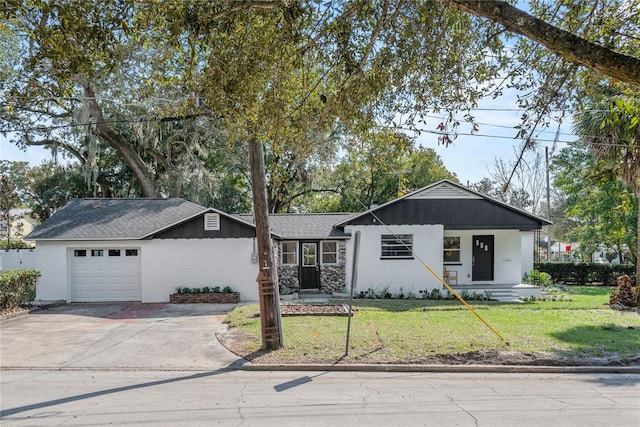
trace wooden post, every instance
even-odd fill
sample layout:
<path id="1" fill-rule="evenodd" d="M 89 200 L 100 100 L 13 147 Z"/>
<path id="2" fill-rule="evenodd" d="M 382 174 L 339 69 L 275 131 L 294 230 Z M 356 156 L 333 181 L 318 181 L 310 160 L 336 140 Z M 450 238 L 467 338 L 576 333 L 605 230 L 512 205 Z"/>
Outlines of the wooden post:
<path id="1" fill-rule="evenodd" d="M 261 143 L 252 138 L 249 142 L 249 154 L 252 189 L 253 206 L 258 254 L 259 273 L 257 278 L 261 318 L 262 342 L 262 350 L 274 350 L 282 347 L 282 332 L 279 305 L 279 294 L 276 282 L 277 276 L 275 269 L 272 243 L 269 223 L 263 148 Z"/>

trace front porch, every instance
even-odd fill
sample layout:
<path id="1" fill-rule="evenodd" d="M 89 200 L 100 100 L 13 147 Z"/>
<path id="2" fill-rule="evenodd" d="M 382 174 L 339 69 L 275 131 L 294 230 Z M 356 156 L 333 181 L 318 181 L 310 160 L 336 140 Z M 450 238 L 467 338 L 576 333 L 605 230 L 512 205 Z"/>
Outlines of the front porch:
<path id="1" fill-rule="evenodd" d="M 465 285 L 450 285 L 453 290 L 460 294 L 464 292 L 488 295 L 490 300 L 506 302 L 516 302 L 532 296 L 539 298 L 542 296 L 542 291 L 540 287 L 529 284 L 467 284 Z"/>

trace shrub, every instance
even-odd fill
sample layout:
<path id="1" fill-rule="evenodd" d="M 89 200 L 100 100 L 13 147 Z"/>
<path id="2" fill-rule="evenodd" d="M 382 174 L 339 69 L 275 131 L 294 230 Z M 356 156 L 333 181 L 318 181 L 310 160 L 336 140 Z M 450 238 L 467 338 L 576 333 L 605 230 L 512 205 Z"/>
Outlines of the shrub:
<path id="1" fill-rule="evenodd" d="M 438 288 L 434 288 L 428 295 L 429 299 L 435 300 L 439 300 L 442 298 L 442 294 L 440 289 Z"/>
<path id="2" fill-rule="evenodd" d="M 202 293 L 210 293 L 210 291 L 211 291 L 209 287 L 206 286 L 202 288 Z"/>
<path id="3" fill-rule="evenodd" d="M 545 272 L 540 272 L 539 270 L 533 269 L 527 274 L 525 274 L 524 283 L 534 284 L 540 286 L 547 286 L 552 283 L 552 279 L 551 275 Z"/>
<path id="4" fill-rule="evenodd" d="M 628 308 L 636 307 L 640 306 L 640 292 L 635 292 L 631 285 L 631 281 L 628 275 L 623 275 L 618 278 L 618 287 L 617 292 L 613 292 L 610 296 L 609 302 L 611 306 L 618 305 Z"/>
<path id="5" fill-rule="evenodd" d="M 226 286 L 222 289 L 223 294 L 224 293 L 231 293 L 233 292 L 231 288 L 232 287 Z"/>
<path id="6" fill-rule="evenodd" d="M 26 302 L 35 298 L 37 282 L 41 274 L 38 270 L 17 269 L 15 270 L 0 271 L 0 308 L 15 308 Z"/>
<path id="7" fill-rule="evenodd" d="M 625 274 L 630 276 L 631 280 L 635 280 L 635 265 L 608 264 L 590 263 L 575 263 L 563 262 L 557 263 L 545 262 L 541 262 L 534 265 L 536 270 L 550 274 L 553 283 L 584 285 L 596 283 L 600 283 L 605 286 L 608 286 L 615 283 L 617 277 Z"/>
<path id="8" fill-rule="evenodd" d="M 215 293 L 220 293 L 220 287 L 218 286 L 216 286 L 212 288 L 212 292 Z"/>

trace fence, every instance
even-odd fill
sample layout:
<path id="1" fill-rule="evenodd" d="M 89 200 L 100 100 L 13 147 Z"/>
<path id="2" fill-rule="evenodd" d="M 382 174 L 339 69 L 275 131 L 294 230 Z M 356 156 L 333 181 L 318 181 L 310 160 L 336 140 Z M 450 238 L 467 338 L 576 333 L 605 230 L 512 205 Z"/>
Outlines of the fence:
<path id="1" fill-rule="evenodd" d="M 0 270 L 21 269 L 36 269 L 36 252 L 32 249 L 14 249 L 10 250 L 4 250 L 0 251 Z"/>

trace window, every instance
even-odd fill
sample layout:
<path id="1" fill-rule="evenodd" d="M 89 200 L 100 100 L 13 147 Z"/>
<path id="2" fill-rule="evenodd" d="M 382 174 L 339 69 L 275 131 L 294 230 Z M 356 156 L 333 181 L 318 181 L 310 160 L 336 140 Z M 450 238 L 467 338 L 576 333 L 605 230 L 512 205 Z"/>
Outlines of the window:
<path id="1" fill-rule="evenodd" d="M 99 250 L 91 250 L 91 256 L 94 257 L 100 257 L 104 255 L 104 251 L 101 249 Z"/>
<path id="2" fill-rule="evenodd" d="M 220 215 L 217 213 L 206 213 L 204 216 L 204 227 L 205 231 L 215 231 L 220 230 Z"/>
<path id="3" fill-rule="evenodd" d="M 86 257 L 87 253 L 87 251 L 85 250 L 74 250 L 74 257 Z"/>
<path id="4" fill-rule="evenodd" d="M 460 257 L 460 237 L 444 237 L 444 252 L 443 259 L 444 263 L 459 263 L 461 258 Z"/>
<path id="5" fill-rule="evenodd" d="M 302 267 L 317 267 L 317 254 L 318 246 L 315 242 L 313 243 L 302 243 Z"/>
<path id="6" fill-rule="evenodd" d="M 322 242 L 322 264 L 337 264 L 338 259 L 337 258 L 337 242 L 332 242 Z"/>
<path id="7" fill-rule="evenodd" d="M 282 262 L 283 265 L 298 265 L 297 248 L 297 242 L 281 242 Z"/>
<path id="8" fill-rule="evenodd" d="M 125 256 L 138 256 L 138 250 L 136 249 L 126 249 L 125 252 Z"/>
<path id="9" fill-rule="evenodd" d="M 381 258 L 398 258 L 413 259 L 413 234 L 402 234 L 400 235 L 381 235 Z"/>
<path id="10" fill-rule="evenodd" d="M 113 257 L 119 257 L 121 253 L 122 252 L 118 249 L 109 249 L 108 252 L 108 256 Z"/>

